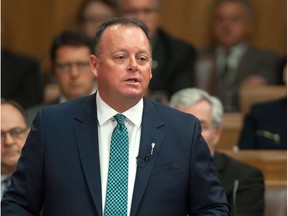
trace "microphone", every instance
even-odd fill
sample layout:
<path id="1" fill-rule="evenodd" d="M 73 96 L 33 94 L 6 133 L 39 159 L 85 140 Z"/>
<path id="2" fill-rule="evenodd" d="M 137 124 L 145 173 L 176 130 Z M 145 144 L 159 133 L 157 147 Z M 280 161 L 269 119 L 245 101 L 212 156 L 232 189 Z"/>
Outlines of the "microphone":
<path id="1" fill-rule="evenodd" d="M 137 156 L 136 158 L 137 162 L 137 166 L 141 168 L 146 166 L 147 164 L 150 159 L 150 155 L 147 155 L 143 156 Z"/>
<path id="2" fill-rule="evenodd" d="M 239 184 L 239 180 L 237 178 L 234 182 L 233 189 L 233 202 L 234 216 L 238 215 L 237 214 L 236 198 L 236 194 L 238 189 Z"/>
<path id="3" fill-rule="evenodd" d="M 141 168 L 146 166 L 152 155 L 153 155 L 154 149 L 156 145 L 157 144 L 153 143 L 151 145 L 151 149 L 150 154 L 143 156 L 137 156 L 136 158 L 137 162 L 137 166 Z"/>

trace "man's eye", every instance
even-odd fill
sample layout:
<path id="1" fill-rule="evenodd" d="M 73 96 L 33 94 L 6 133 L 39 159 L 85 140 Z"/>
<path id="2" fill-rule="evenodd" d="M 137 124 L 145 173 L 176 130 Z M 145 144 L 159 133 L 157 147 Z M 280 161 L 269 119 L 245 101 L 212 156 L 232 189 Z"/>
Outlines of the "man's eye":
<path id="1" fill-rule="evenodd" d="M 145 57 L 139 57 L 138 60 L 139 62 L 144 63 L 148 61 L 149 60 Z"/>
<path id="2" fill-rule="evenodd" d="M 113 57 L 113 61 L 117 63 L 124 63 L 125 59 L 126 61 L 126 56 L 124 55 L 118 55 Z"/>
<path id="3" fill-rule="evenodd" d="M 116 59 L 123 60 L 125 59 L 125 56 L 120 55 L 122 56 L 117 56 Z"/>
<path id="4" fill-rule="evenodd" d="M 20 132 L 22 131 L 15 130 L 11 131 L 11 135 L 14 136 L 18 136 L 22 133 Z"/>

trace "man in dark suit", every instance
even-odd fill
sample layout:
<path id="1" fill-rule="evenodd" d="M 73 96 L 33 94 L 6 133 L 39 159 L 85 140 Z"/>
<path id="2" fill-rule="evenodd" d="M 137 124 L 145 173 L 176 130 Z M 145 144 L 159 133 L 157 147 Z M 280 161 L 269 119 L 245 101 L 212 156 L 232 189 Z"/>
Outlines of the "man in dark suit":
<path id="1" fill-rule="evenodd" d="M 96 91 L 96 83 L 95 78 L 92 73 L 90 69 L 89 62 L 89 58 L 92 53 L 93 55 L 93 45 L 90 39 L 84 32 L 75 30 L 66 30 L 56 35 L 54 39 L 53 39 L 50 51 L 50 55 L 52 72 L 53 77 L 55 77 L 56 83 L 58 86 L 60 95 L 52 101 L 50 101 L 47 103 L 38 104 L 34 106 L 30 107 L 26 110 L 29 124 L 30 125 L 35 117 L 38 110 L 43 107 L 48 105 L 60 103 L 83 96 L 90 95 Z"/>
<path id="2" fill-rule="evenodd" d="M 220 180 L 222 183 L 234 216 L 263 216 L 264 210 L 264 178 L 262 172 L 256 168 L 233 159 L 230 157 L 216 150 L 217 145 L 221 134 L 221 130 L 223 111 L 223 107 L 220 101 L 215 97 L 210 96 L 209 94 L 202 90 L 194 88 L 187 88 L 189 89 L 184 89 L 174 94 L 171 99 L 170 105 L 175 108 L 179 109 L 181 111 L 195 115 L 200 120 L 202 129 L 202 134 L 208 145 L 212 156 L 214 157 L 216 169 Z"/>
<path id="3" fill-rule="evenodd" d="M 21 154 L 22 149 L 29 132 L 29 128 L 24 110 L 19 104 L 14 101 L 8 100 L 2 98 L 1 101 L 1 201 L 3 194 L 7 189 L 11 182 L 10 180 L 11 176 L 16 169 L 17 162 Z"/>
<path id="4" fill-rule="evenodd" d="M 107 215 L 107 195 L 109 191 L 110 163 L 113 159 L 110 150 L 110 141 L 113 128 L 118 128 L 116 116 L 126 117 L 122 122 L 121 129 L 128 131 L 129 139 L 129 144 L 121 146 L 120 149 L 129 147 L 129 155 L 122 159 L 130 162 L 124 166 L 129 171 L 129 175 L 118 181 L 119 187 L 123 188 L 124 193 L 118 194 L 123 198 L 115 200 L 115 205 L 124 198 L 128 205 L 122 206 L 127 210 L 121 215 L 154 216 L 163 215 L 167 216 L 206 215 L 229 215 L 229 209 L 222 186 L 217 177 L 213 161 L 206 143 L 201 135 L 200 125 L 194 116 L 188 115 L 158 103 L 143 99 L 144 94 L 152 76 L 151 70 L 152 60 L 148 28 L 141 22 L 131 19 L 115 18 L 103 23 L 97 30 L 94 55 L 90 56 L 90 64 L 92 71 L 96 78 L 98 87 L 96 94 L 46 108 L 39 112 L 33 125 L 22 153 L 17 170 L 12 177 L 12 183 L 9 189 L 4 195 L 2 203 L 2 215 L 38 215 L 43 205 L 44 215 Z M 124 165 L 118 165 L 123 160 L 117 160 L 115 170 L 122 169 Z M 192 128 L 192 132 L 185 129 Z M 111 210 L 117 212 L 118 208 Z"/>
<path id="5" fill-rule="evenodd" d="M 1 50 L 1 97 L 17 101 L 23 108 L 26 108 L 42 102 L 43 98 L 43 86 L 42 79 L 39 62 L 29 57 L 24 56 L 10 51 L 5 49 Z"/>
<path id="6" fill-rule="evenodd" d="M 287 150 L 287 97 L 280 100 L 270 102 L 257 104 L 253 105 L 250 112 L 245 116 L 242 130 L 239 138 L 238 145 L 240 149 L 254 149 Z"/>
<path id="7" fill-rule="evenodd" d="M 266 84 L 274 84 L 278 82 L 275 70 L 280 58 L 277 54 L 270 51 L 258 49 L 252 46 L 247 42 L 247 38 L 251 32 L 252 26 L 252 8 L 249 0 L 215 0 L 213 7 L 213 20 L 212 31 L 214 38 L 213 45 L 200 51 L 196 69 L 197 87 L 201 88 L 218 97 L 223 104 L 225 112 L 235 112 L 239 111 L 238 94 L 240 87 L 247 84 L 257 85 Z"/>
<path id="8" fill-rule="evenodd" d="M 146 24 L 150 31 L 152 39 L 153 55 L 153 71 L 152 69 L 153 77 L 149 85 L 148 96 L 153 99 L 167 104 L 172 94 L 181 89 L 194 86 L 194 69 L 196 58 L 196 50 L 193 46 L 186 42 L 177 38 L 173 37 L 160 27 L 159 24 L 160 15 L 159 13 L 161 1 L 159 0 L 122 0 L 118 2 L 119 12 L 121 16 L 132 17 L 136 18 Z"/>
<path id="9" fill-rule="evenodd" d="M 259 103 L 252 106 L 248 114 L 245 116 L 243 126 L 240 135 L 238 143 L 238 147 L 241 149 L 256 149 L 287 150 L 287 96 L 280 99 L 263 103 Z M 282 64 L 281 73 L 282 71 L 282 80 L 283 84 L 287 85 L 287 61 Z"/>

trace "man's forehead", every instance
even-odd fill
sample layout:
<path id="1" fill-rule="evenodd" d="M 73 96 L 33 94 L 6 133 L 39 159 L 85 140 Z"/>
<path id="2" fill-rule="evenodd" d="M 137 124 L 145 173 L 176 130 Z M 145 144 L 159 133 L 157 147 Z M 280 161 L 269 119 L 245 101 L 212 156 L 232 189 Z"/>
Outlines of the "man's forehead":
<path id="1" fill-rule="evenodd" d="M 135 38 L 140 40 L 142 37 L 143 36 L 147 41 L 149 44 L 149 40 L 145 33 L 140 27 L 132 25 L 126 25 L 116 24 L 108 27 L 107 27 L 103 33 L 102 38 L 106 38 L 107 37 L 110 39 L 109 37 L 120 37 L 124 36 L 126 40 L 127 35 L 129 38 L 131 35 L 132 39 L 136 39 Z M 142 35 L 141 36 L 141 37 L 138 36 Z M 125 37 L 124 35 L 125 33 Z"/>
<path id="2" fill-rule="evenodd" d="M 123 25 L 125 24 L 114 24 L 106 28 L 106 31 L 105 29 L 104 33 L 107 32 L 111 31 L 116 32 L 120 31 L 119 32 L 126 30 L 137 30 L 137 29 L 142 31 L 144 35 L 144 31 L 139 27 L 131 24 Z"/>
<path id="3" fill-rule="evenodd" d="M 19 127 L 25 127 L 26 125 L 24 118 L 20 113 L 20 115 L 17 113 L 16 112 L 14 113 L 18 115 L 17 116 L 13 115 L 12 117 L 9 112 L 9 114 L 10 116 L 4 115 L 2 115 L 1 120 L 1 130 L 8 130 L 12 128 Z"/>

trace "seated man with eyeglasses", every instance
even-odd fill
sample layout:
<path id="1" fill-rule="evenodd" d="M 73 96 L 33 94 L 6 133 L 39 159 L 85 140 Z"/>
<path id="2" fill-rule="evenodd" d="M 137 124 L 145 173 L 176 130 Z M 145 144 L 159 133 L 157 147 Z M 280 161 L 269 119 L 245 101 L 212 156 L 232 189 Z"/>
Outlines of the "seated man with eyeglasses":
<path id="1" fill-rule="evenodd" d="M 81 31 L 72 30 L 68 30 L 61 33 L 55 37 L 53 41 L 51 46 L 50 55 L 52 66 L 52 74 L 55 78 L 59 86 L 60 92 L 60 97 L 53 101 L 48 104 L 56 104 L 60 103 L 83 96 L 86 96 L 95 92 L 96 90 L 96 81 L 90 69 L 89 62 L 90 55 L 93 53 L 93 43 L 85 33 Z M 29 125 L 31 125 L 32 121 L 35 117 L 38 110 L 42 107 L 47 104 L 41 104 L 27 109 L 27 113 Z"/>
<path id="2" fill-rule="evenodd" d="M 22 148 L 24 144 L 28 134 L 29 130 L 25 113 L 22 107 L 18 103 L 9 100 L 1 99 L 1 199 L 2 201 L 3 194 L 8 188 L 10 184 L 10 178 L 16 168 L 17 162 L 20 156 Z"/>

